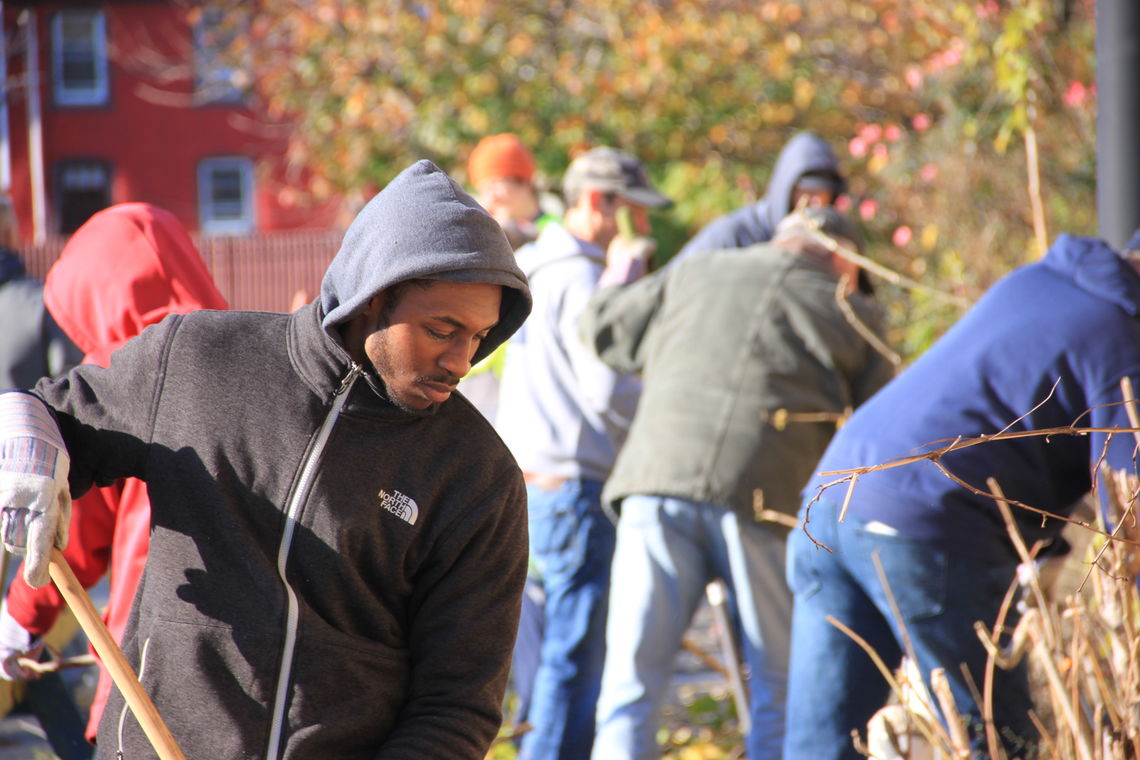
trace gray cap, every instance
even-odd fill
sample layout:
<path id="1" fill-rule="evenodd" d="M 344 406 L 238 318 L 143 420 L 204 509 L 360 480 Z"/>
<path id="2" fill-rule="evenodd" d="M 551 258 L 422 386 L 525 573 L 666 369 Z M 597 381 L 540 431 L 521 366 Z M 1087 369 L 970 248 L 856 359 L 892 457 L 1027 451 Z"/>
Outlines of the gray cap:
<path id="1" fill-rule="evenodd" d="M 571 204 L 585 191 L 589 189 L 615 193 L 630 202 L 644 207 L 663 208 L 672 205 L 672 201 L 654 188 L 650 182 L 644 165 L 636 158 L 624 152 L 609 147 L 601 147 L 590 150 L 577 158 L 569 165 L 563 179 L 563 194 Z"/>
<path id="2" fill-rule="evenodd" d="M 778 223 L 774 237 L 801 231 L 820 232 L 831 237 L 842 237 L 853 244 L 857 252 L 861 252 L 863 242 L 861 234 L 856 224 L 847 216 L 832 206 L 819 206 L 817 207 L 807 207 L 790 213 Z"/>

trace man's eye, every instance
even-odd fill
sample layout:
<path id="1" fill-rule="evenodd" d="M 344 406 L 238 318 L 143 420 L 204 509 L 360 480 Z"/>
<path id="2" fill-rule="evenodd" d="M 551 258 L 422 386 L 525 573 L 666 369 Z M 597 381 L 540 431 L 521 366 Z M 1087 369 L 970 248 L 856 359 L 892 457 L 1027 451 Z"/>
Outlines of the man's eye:
<path id="1" fill-rule="evenodd" d="M 443 333 L 430 328 L 426 328 L 429 336 L 437 340 L 447 340 L 450 336 L 449 334 Z"/>

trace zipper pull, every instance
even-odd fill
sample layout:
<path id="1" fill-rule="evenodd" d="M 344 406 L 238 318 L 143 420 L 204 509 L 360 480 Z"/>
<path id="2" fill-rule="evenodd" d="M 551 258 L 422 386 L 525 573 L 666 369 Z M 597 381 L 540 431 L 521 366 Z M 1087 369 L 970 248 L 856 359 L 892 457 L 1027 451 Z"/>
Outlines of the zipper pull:
<path id="1" fill-rule="evenodd" d="M 341 395 L 347 391 L 363 371 L 363 367 L 357 363 L 353 362 L 350 370 L 342 380 L 334 394 L 334 398 Z"/>

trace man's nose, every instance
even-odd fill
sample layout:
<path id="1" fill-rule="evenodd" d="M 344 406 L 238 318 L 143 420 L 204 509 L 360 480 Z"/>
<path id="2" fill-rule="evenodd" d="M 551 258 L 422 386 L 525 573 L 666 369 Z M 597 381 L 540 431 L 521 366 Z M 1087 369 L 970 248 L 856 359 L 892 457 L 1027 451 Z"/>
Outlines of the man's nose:
<path id="1" fill-rule="evenodd" d="M 446 350 L 441 356 L 439 362 L 440 366 L 456 377 L 461 378 L 467 374 L 471 368 L 473 355 L 478 346 L 476 341 L 465 339 L 456 339 L 451 342 Z"/>

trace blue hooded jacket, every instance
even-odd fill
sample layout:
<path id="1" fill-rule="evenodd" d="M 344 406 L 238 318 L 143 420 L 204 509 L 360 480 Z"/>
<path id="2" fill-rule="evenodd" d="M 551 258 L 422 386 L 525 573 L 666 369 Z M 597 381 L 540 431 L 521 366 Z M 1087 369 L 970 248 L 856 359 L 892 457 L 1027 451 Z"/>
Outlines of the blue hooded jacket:
<path id="1" fill-rule="evenodd" d="M 1101 240 L 1061 235 L 1042 260 L 1020 268 L 996 283 L 974 308 L 921 357 L 859 409 L 833 439 L 817 468 L 817 473 L 873 465 L 946 446 L 958 437 L 1059 427 L 1128 427 L 1119 383 L 1126 376 L 1140 390 L 1140 276 Z M 888 524 L 905 537 L 932 542 L 958 554 L 1006 562 L 1014 552 L 994 501 L 955 484 L 928 459 L 861 476 L 853 491 L 848 514 Z M 1101 459 L 1112 468 L 1133 470 L 1135 441 L 1131 435 L 1085 434 L 1065 434 L 988 442 L 944 455 L 940 462 L 957 477 L 987 493 L 986 478 L 994 477 L 1007 497 L 1066 517 L 1092 486 L 1091 473 Z M 1065 523 L 1016 507 L 1013 511 L 1027 544 L 1057 536 Z M 804 491 L 807 499 L 838 477 L 816 475 Z M 824 491 L 823 499 L 843 501 L 846 484 Z"/>
<path id="2" fill-rule="evenodd" d="M 811 132 L 800 132 L 791 138 L 782 150 L 775 164 L 764 196 L 754 204 L 747 205 L 713 220 L 695 235 L 671 261 L 679 261 L 693 255 L 714 250 L 742 248 L 770 240 L 779 221 L 791 211 L 792 193 L 799 179 L 808 173 L 827 172 L 841 176 L 837 157 L 830 145 L 820 136 Z"/>

